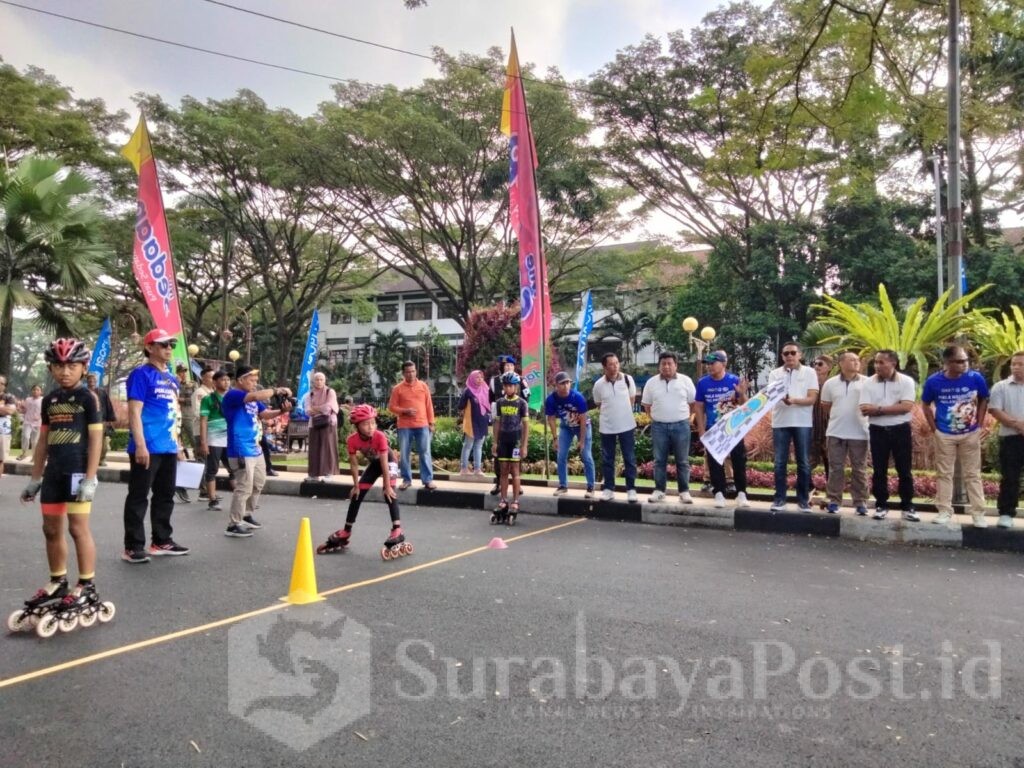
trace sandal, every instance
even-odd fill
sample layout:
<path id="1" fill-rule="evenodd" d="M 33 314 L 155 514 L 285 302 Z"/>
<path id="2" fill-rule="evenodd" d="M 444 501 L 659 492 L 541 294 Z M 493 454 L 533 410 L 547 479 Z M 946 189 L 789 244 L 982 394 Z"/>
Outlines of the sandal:
<path id="1" fill-rule="evenodd" d="M 411 486 L 411 482 L 407 481 L 404 481 L 399 485 L 398 490 L 403 491 L 409 489 Z"/>
<path id="2" fill-rule="evenodd" d="M 431 482 L 423 486 L 428 490 L 437 490 L 438 486 L 433 482 Z"/>

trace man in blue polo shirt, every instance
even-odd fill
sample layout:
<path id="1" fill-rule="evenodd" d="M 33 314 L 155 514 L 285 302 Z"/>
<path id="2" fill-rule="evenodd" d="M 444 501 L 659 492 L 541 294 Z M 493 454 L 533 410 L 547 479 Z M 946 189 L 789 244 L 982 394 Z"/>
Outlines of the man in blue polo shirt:
<path id="1" fill-rule="evenodd" d="M 989 394 L 987 383 L 981 374 L 968 368 L 969 359 L 963 347 L 951 345 L 942 352 L 943 370 L 926 379 L 921 398 L 928 428 L 934 435 L 936 482 L 936 506 L 939 513 L 932 522 L 943 525 L 954 525 L 952 501 L 954 462 L 959 458 L 974 525 L 979 528 L 988 527 L 984 517 L 985 503 L 981 474 L 981 455 L 980 428 L 985 419 Z"/>
<path id="2" fill-rule="evenodd" d="M 129 437 L 127 449 L 130 462 L 130 474 L 123 516 L 125 530 L 123 560 L 132 564 L 149 562 L 151 556 L 179 556 L 189 554 L 189 549 L 173 542 L 170 520 L 174 505 L 174 494 L 178 459 L 184 457 L 179 440 L 180 417 L 177 379 L 167 370 L 177 338 L 162 329 L 154 329 L 145 335 L 143 342 L 146 363 L 134 369 L 129 375 L 126 385 L 129 415 Z M 148 505 L 150 509 L 152 539 L 148 552 L 145 547 L 145 516 Z"/>
<path id="3" fill-rule="evenodd" d="M 725 414 L 747 401 L 748 382 L 727 370 L 728 356 L 723 350 L 708 353 L 703 362 L 708 366 L 708 373 L 697 382 L 694 407 L 697 431 L 700 436 L 713 427 Z M 746 493 L 746 465 L 747 455 L 744 441 L 740 440 L 729 454 L 733 467 L 735 485 L 737 489 L 736 508 L 745 508 L 749 506 Z M 714 494 L 715 507 L 725 507 L 726 477 L 724 467 L 707 452 L 706 461 Z"/>
<path id="4" fill-rule="evenodd" d="M 555 391 L 545 399 L 545 414 L 552 433 L 553 446 L 556 450 L 559 485 L 554 494 L 558 496 L 568 492 L 568 477 L 567 464 L 569 451 L 574 437 L 577 439 L 582 460 L 587 487 L 585 498 L 589 499 L 593 497 L 595 481 L 595 468 L 592 453 L 592 435 L 587 403 L 582 394 L 572 388 L 572 377 L 563 370 L 555 376 Z"/>
<path id="5" fill-rule="evenodd" d="M 257 389 L 259 370 L 249 366 L 241 365 L 236 370 L 235 385 L 224 394 L 221 409 L 227 424 L 227 454 L 235 485 L 229 512 L 230 520 L 224 535 L 239 538 L 253 536 L 253 530 L 263 527 L 253 516 L 266 479 L 265 466 L 260 442 L 262 435 L 262 422 L 276 417 L 281 411 L 268 409 L 265 402 L 276 395 L 280 397 L 291 397 L 291 390 L 283 387 L 277 388 Z"/>

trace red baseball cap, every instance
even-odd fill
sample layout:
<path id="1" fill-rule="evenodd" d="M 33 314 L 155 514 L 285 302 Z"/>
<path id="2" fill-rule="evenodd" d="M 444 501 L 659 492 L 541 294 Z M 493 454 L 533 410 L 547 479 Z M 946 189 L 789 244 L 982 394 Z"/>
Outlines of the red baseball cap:
<path id="1" fill-rule="evenodd" d="M 159 328 L 155 328 L 147 333 L 144 338 L 143 343 L 145 345 L 161 342 L 176 341 L 177 337 Z"/>

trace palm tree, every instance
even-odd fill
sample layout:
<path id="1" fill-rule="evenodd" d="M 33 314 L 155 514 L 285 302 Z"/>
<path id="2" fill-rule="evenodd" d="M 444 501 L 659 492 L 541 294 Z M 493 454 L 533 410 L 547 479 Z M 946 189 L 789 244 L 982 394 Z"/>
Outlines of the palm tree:
<path id="1" fill-rule="evenodd" d="M 110 291 L 98 283 L 99 277 L 107 271 L 107 249 L 99 243 L 101 212 L 97 205 L 84 197 L 90 190 L 90 184 L 80 173 L 64 169 L 56 159 L 29 156 L 21 160 L 14 168 L 0 167 L 0 335 L 0 371 L 8 372 L 11 360 L 14 309 L 34 310 L 39 325 L 51 332 L 68 335 L 74 331 L 67 302 L 83 299 L 103 299 Z"/>
<path id="2" fill-rule="evenodd" d="M 403 333 L 398 328 L 386 333 L 375 330 L 366 348 L 369 353 L 369 364 L 377 374 L 382 390 L 386 395 L 392 384 L 397 381 L 397 375 L 400 371 L 407 354 L 407 345 Z"/>
<path id="3" fill-rule="evenodd" d="M 974 335 L 978 343 L 983 363 L 991 364 L 991 369 L 995 377 L 998 377 L 1003 366 L 1015 353 L 1024 349 L 1024 311 L 1017 305 L 1010 306 L 1012 316 L 1001 312 L 1001 321 L 989 315 L 981 319 L 974 328 Z"/>
<path id="4" fill-rule="evenodd" d="M 866 303 L 851 305 L 827 295 L 822 296 L 824 303 L 811 306 L 821 312 L 815 322 L 808 326 L 802 340 L 806 347 L 821 347 L 827 351 L 848 350 L 858 353 L 863 359 L 882 349 L 897 351 L 901 368 L 907 368 L 911 362 L 916 364 L 918 378 L 922 383 L 929 370 L 929 362 L 937 362 L 942 348 L 958 336 L 974 329 L 992 309 L 966 310 L 969 303 L 991 286 L 986 285 L 949 304 L 952 288 L 937 299 L 931 310 L 924 310 L 925 298 L 920 298 L 900 313 L 893 308 L 884 285 L 879 284 L 879 307 Z"/>
<path id="5" fill-rule="evenodd" d="M 599 341 L 610 339 L 618 340 L 622 343 L 623 358 L 622 362 L 626 365 L 634 361 L 639 351 L 653 344 L 653 332 L 656 327 L 656 323 L 652 316 L 644 311 L 629 313 L 622 307 L 617 305 L 612 309 L 612 314 L 603 319 L 597 331 Z"/>

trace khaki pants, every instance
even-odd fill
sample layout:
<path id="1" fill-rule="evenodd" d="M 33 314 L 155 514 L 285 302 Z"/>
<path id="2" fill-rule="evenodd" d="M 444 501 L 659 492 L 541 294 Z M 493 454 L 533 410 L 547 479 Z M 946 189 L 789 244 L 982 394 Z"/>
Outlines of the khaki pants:
<path id="1" fill-rule="evenodd" d="M 263 455 L 248 457 L 239 458 L 229 457 L 228 462 L 232 470 L 235 486 L 229 511 L 231 524 L 239 524 L 243 522 L 243 516 L 252 514 L 259 500 L 260 494 L 264 486 L 266 477 Z"/>
<path id="2" fill-rule="evenodd" d="M 841 503 L 845 479 L 844 468 L 848 457 L 851 467 L 851 493 L 855 506 L 865 506 L 868 499 L 867 458 L 869 444 L 867 440 L 853 440 L 828 436 L 826 441 L 828 462 L 830 469 L 827 485 L 827 495 L 830 502 Z"/>
<path id="3" fill-rule="evenodd" d="M 953 513 L 952 503 L 954 462 L 959 457 L 965 488 L 967 493 L 972 515 L 984 514 L 985 504 L 981 475 L 980 429 L 969 433 L 960 435 L 949 435 L 936 431 L 934 437 L 936 481 L 936 507 L 940 513 Z"/>

